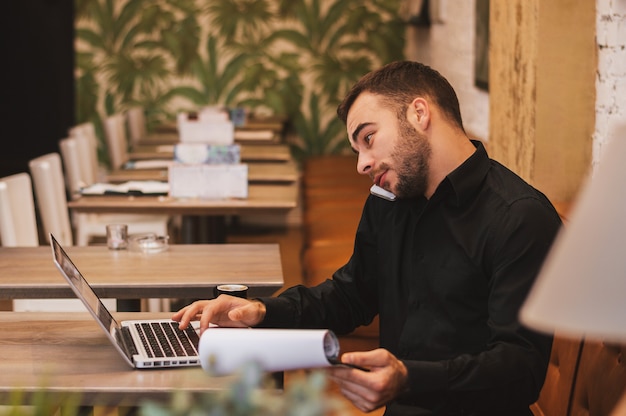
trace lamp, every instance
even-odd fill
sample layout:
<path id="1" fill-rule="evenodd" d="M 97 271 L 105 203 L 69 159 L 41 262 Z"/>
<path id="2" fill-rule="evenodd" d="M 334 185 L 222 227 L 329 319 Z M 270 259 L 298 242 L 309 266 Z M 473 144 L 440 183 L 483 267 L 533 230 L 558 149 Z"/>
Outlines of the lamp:
<path id="1" fill-rule="evenodd" d="M 626 344 L 626 123 L 617 128 L 605 148 L 595 173 L 589 176 L 572 210 L 569 223 L 560 230 L 549 253 L 537 279 L 520 311 L 520 319 L 522 323 L 539 331 L 552 333 L 557 332 L 561 336 L 613 343 Z M 622 394 L 621 402 L 614 408 L 613 415 L 626 415 L 626 394 Z"/>
<path id="2" fill-rule="evenodd" d="M 607 145 L 595 174 L 589 177 L 572 211 L 568 225 L 562 228 L 557 236 L 538 277 L 520 313 L 521 322 L 540 331 L 553 332 L 557 330 L 562 334 L 577 337 L 595 338 L 616 342 L 626 342 L 626 123 Z"/>

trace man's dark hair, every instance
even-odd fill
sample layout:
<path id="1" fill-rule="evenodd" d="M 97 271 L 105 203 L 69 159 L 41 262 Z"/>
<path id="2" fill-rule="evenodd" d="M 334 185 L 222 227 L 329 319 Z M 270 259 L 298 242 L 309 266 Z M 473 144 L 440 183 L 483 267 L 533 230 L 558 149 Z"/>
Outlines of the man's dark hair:
<path id="1" fill-rule="evenodd" d="M 411 61 L 398 61 L 386 65 L 379 69 L 371 72 L 362 77 L 351 89 L 337 108 L 337 116 L 346 124 L 348 113 L 356 98 L 363 92 L 368 92 L 382 96 L 385 103 L 395 110 L 398 115 L 405 114 L 407 107 L 416 97 L 421 96 L 429 99 L 436 104 L 451 122 L 457 124 L 462 131 L 463 127 L 458 99 L 453 88 L 449 83 L 440 73 L 426 65 Z"/>

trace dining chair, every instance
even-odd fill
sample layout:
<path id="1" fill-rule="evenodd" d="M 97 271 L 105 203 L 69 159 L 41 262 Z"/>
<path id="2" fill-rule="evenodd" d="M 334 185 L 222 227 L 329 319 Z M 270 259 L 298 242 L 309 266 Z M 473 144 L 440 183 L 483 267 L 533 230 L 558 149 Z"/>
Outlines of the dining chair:
<path id="1" fill-rule="evenodd" d="M 128 109 L 125 113 L 128 130 L 129 146 L 130 152 L 129 157 L 132 158 L 132 150 L 144 142 L 157 142 L 163 144 L 173 144 L 179 142 L 179 136 L 177 127 L 169 126 L 168 125 L 154 126 L 154 131 L 149 131 L 145 108 L 141 106 L 135 106 Z"/>
<path id="2" fill-rule="evenodd" d="M 31 177 L 28 173 L 23 172 L 0 179 L 0 231 L 2 246 L 9 247 L 35 247 L 39 245 L 39 238 Z M 80 300 L 76 299 L 12 299 L 12 311 L 26 312 L 68 312 L 85 311 L 84 306 Z M 105 299 L 106 304 L 111 307 L 117 307 L 114 299 Z M 50 163 L 48 160 L 41 163 Z M 35 164 L 39 166 L 39 161 Z"/>
<path id="3" fill-rule="evenodd" d="M 76 137 L 70 137 L 59 140 L 59 147 L 65 173 L 65 185 L 71 199 L 75 199 L 80 193 L 81 189 L 89 184 L 89 179 L 85 177 L 87 176 L 82 164 L 89 163 L 80 159 L 80 153 L 78 149 L 79 141 L 83 140 Z"/>
<path id="4" fill-rule="evenodd" d="M 106 214 L 84 213 L 74 213 L 71 218 L 75 229 L 76 245 L 81 246 L 88 245 L 94 238 L 106 236 L 106 224 L 120 223 L 127 224 L 130 234 L 153 233 L 160 236 L 168 234 L 170 216 L 160 214 Z M 79 197 L 81 189 L 94 183 L 89 174 L 93 170 L 86 161 L 93 160 L 93 155 L 95 148 L 91 145 L 88 137 L 81 135 L 65 138 L 59 141 L 59 145 L 63 162 L 68 190 L 71 198 Z"/>
<path id="5" fill-rule="evenodd" d="M 106 224 L 128 224 L 129 235 L 138 234 L 153 233 L 160 236 L 169 234 L 170 216 L 158 214 L 134 214 L 72 213 L 71 219 L 75 234 L 75 241 L 77 246 L 86 246 L 95 239 L 106 237 Z M 93 165 L 97 159 L 97 149 L 92 136 L 87 130 L 86 134 L 74 132 L 74 136 L 62 139 L 58 142 L 65 170 L 67 190 L 71 198 L 79 197 L 81 188 L 96 183 L 93 172 L 98 170 Z M 169 311 L 169 299 L 147 299 L 147 309 L 152 312 Z"/>
<path id="6" fill-rule="evenodd" d="M 52 152 L 30 160 L 29 167 L 34 187 L 36 203 L 42 223 L 43 232 L 48 243 L 50 242 L 49 233 L 54 234 L 57 239 L 64 245 L 69 246 L 73 245 L 73 237 L 69 213 L 67 205 L 67 197 L 65 189 L 65 182 L 60 155 L 56 152 Z"/>
<path id="7" fill-rule="evenodd" d="M 126 115 L 130 140 L 131 147 L 138 144 L 140 140 L 147 136 L 147 121 L 145 115 L 144 108 L 140 106 L 137 106 L 130 108 L 126 111 Z"/>
<path id="8" fill-rule="evenodd" d="M 28 173 L 24 172 L 1 178 L 0 179 L 0 240 L 3 246 L 13 247 L 22 246 L 39 246 L 39 241 L 31 178 Z"/>
<path id="9" fill-rule="evenodd" d="M 104 125 L 105 136 L 111 169 L 113 170 L 123 168 L 129 158 L 128 153 L 128 147 L 129 145 L 126 132 L 125 115 L 120 113 L 117 113 L 105 118 Z"/>
<path id="10" fill-rule="evenodd" d="M 84 158 L 80 157 L 81 169 L 84 179 L 88 183 L 93 183 L 98 182 L 103 175 L 102 175 L 98 158 L 98 138 L 96 132 L 94 122 L 85 122 L 69 128 L 69 137 L 82 137 L 86 139 L 80 140 L 78 144 L 81 155 L 85 155 L 88 156 Z"/>

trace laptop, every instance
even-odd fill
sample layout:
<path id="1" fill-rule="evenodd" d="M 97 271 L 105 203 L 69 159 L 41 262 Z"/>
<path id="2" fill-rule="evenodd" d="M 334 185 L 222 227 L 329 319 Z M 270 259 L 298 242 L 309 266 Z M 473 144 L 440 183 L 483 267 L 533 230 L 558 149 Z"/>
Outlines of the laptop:
<path id="1" fill-rule="evenodd" d="M 184 330 L 179 330 L 177 322 L 167 319 L 134 320 L 116 321 L 112 315 L 83 276 L 54 236 L 50 233 L 50 241 L 55 265 L 68 282 L 76 295 L 84 304 L 118 352 L 131 367 L 139 369 L 190 366 L 200 366 L 198 351 L 199 337 L 195 328 L 191 325 Z"/>

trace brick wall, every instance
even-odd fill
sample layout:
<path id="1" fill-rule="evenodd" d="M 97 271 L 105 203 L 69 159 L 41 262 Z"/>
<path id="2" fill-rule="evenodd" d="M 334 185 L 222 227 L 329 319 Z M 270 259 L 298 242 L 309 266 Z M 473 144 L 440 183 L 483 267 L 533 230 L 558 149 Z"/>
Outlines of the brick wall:
<path id="1" fill-rule="evenodd" d="M 597 164 L 602 152 L 603 145 L 610 139 L 614 129 L 617 125 L 626 123 L 626 0 L 596 0 L 597 12 L 596 21 L 598 68 L 596 82 L 596 126 L 593 141 L 593 165 Z M 626 137 L 620 137 L 619 140 L 626 140 Z"/>

